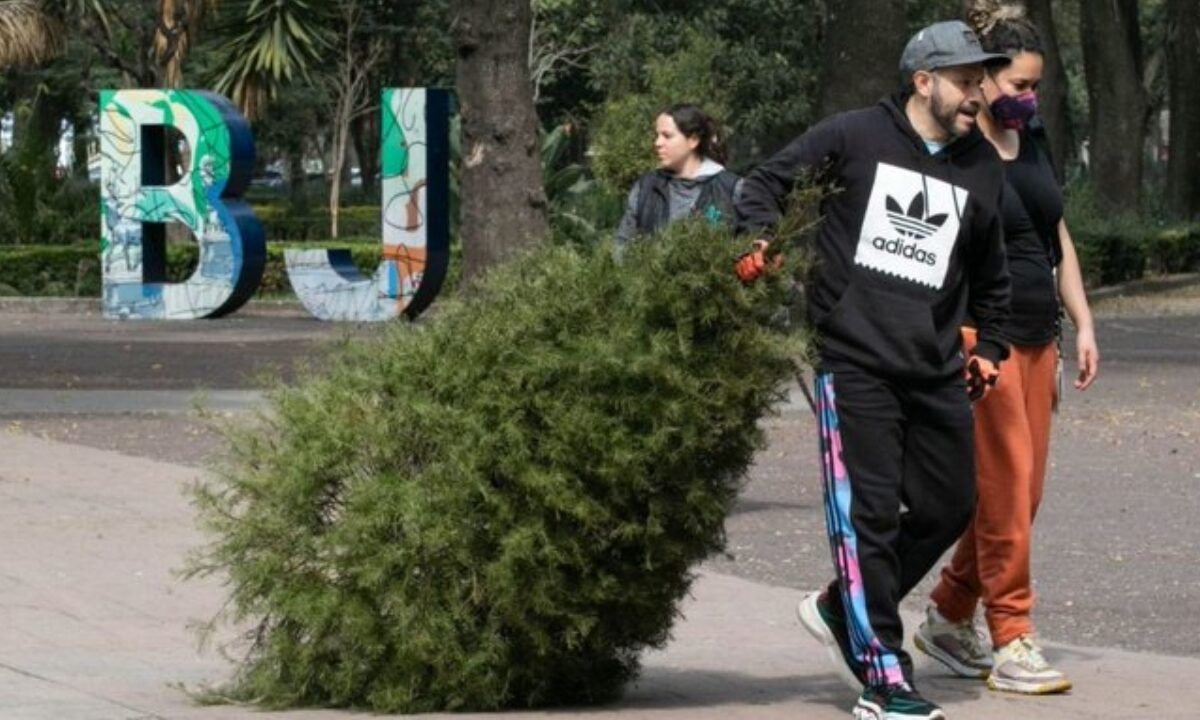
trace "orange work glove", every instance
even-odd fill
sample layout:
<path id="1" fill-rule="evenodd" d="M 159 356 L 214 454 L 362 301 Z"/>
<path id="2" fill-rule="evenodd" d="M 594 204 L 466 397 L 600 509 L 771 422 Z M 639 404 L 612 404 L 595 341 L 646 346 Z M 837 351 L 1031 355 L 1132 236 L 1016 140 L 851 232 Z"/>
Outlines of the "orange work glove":
<path id="1" fill-rule="evenodd" d="M 777 255 L 769 261 L 765 256 L 765 251 L 768 246 L 768 242 L 764 240 L 755 240 L 754 245 L 754 250 L 743 255 L 738 258 L 735 265 L 735 270 L 739 278 L 745 283 L 752 283 L 765 273 L 769 265 L 777 269 L 782 266 L 782 256 Z"/>
<path id="2" fill-rule="evenodd" d="M 968 358 L 965 370 L 968 396 L 972 402 L 983 399 L 992 387 L 996 385 L 999 375 L 999 370 L 993 362 L 980 356 L 971 354 Z"/>

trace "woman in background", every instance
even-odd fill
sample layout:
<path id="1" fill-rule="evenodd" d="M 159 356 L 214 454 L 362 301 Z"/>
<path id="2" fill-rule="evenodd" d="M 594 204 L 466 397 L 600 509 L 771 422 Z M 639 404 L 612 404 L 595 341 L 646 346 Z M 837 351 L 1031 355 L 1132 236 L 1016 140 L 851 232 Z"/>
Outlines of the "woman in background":
<path id="1" fill-rule="evenodd" d="M 659 162 L 658 168 L 641 176 L 629 191 L 626 208 L 617 231 L 618 249 L 638 235 L 648 235 L 681 218 L 700 215 L 713 222 L 732 223 L 734 197 L 741 178 L 723 166 L 724 154 L 716 122 L 694 104 L 675 104 L 656 116 L 654 150 Z"/>

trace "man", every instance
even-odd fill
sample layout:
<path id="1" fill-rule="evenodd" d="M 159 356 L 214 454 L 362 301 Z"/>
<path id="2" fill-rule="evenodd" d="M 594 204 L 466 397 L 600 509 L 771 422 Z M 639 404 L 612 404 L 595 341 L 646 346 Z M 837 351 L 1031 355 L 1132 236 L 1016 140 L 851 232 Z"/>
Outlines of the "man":
<path id="1" fill-rule="evenodd" d="M 779 216 L 799 173 L 812 173 L 837 187 L 822 203 L 823 220 L 814 239 L 815 268 L 807 284 L 808 318 L 820 337 L 816 384 L 827 523 L 837 577 L 824 591 L 807 596 L 798 609 L 803 625 L 826 646 L 844 679 L 863 689 L 853 714 L 861 720 L 944 719 L 941 709 L 918 694 L 913 685 L 911 660 L 902 648 L 903 630 L 897 605 L 962 533 L 972 515 L 974 486 L 971 400 L 981 396 L 995 381 L 1008 348 L 1001 331 L 1008 312 L 1009 282 L 998 209 L 1004 173 L 998 155 L 975 128 L 984 66 L 1007 62 L 1007 57 L 983 52 L 975 35 L 961 22 L 940 22 L 911 38 L 899 64 L 906 88 L 874 107 L 833 116 L 816 125 L 746 177 L 737 209 L 739 231 L 763 238 Z M 738 275 L 749 282 L 770 269 L 761 239 L 756 251 L 738 260 Z M 978 343 L 969 359 L 961 357 L 960 327 L 969 315 L 978 329 Z"/>

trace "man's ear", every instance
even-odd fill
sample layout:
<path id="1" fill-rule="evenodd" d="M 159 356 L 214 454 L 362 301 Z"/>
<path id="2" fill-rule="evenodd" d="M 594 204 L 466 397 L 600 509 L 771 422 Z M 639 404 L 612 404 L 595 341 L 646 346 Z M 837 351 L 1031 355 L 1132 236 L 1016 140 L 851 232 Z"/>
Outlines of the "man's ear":
<path id="1" fill-rule="evenodd" d="M 925 98 L 932 96 L 934 79 L 931 72 L 921 70 L 915 72 L 912 77 L 912 82 L 915 92 Z"/>

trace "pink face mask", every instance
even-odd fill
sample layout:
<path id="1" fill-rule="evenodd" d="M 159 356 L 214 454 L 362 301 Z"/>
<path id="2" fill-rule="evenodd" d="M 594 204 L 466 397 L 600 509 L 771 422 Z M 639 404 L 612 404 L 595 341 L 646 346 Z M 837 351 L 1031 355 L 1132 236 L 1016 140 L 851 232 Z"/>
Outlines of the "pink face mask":
<path id="1" fill-rule="evenodd" d="M 1025 127 L 1037 112 L 1038 103 L 1035 91 L 1027 91 L 1016 95 L 1000 95 L 990 106 L 991 115 L 1005 128 L 1019 130 Z"/>

